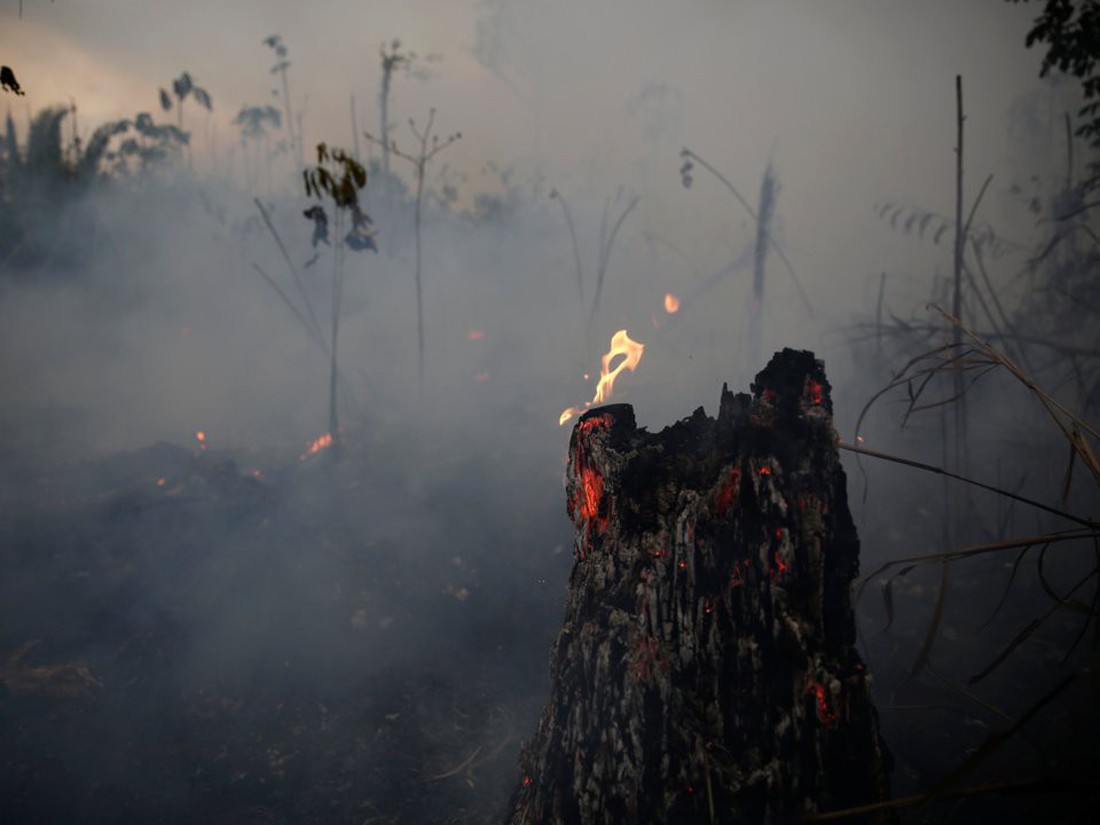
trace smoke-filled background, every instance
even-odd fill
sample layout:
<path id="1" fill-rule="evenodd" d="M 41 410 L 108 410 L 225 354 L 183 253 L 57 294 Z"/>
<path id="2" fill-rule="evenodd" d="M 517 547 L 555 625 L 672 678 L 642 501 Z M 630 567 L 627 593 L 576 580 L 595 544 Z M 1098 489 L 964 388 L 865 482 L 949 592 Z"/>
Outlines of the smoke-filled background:
<path id="1" fill-rule="evenodd" d="M 925 793 L 1029 711 L 1046 714 L 1046 732 L 1024 728 L 958 782 L 1076 782 L 1083 744 L 1072 739 L 1094 697 L 1095 559 L 1072 542 L 1040 538 L 1059 528 L 1094 530 L 1096 364 L 1095 244 L 1086 186 L 1096 154 L 1076 131 L 1081 84 L 1055 71 L 1040 81 L 1041 51 L 1023 45 L 1042 4 L 949 1 L 709 2 L 434 0 L 419 2 L 2 2 L 0 56 L 26 94 L 3 93 L 8 123 L 0 141 L 0 449 L 3 455 L 0 605 L 0 820 L 80 821 L 481 822 L 501 814 L 514 779 L 515 755 L 547 694 L 546 665 L 572 560 L 562 481 L 569 430 L 558 414 L 591 400 L 611 334 L 623 328 L 646 352 L 613 390 L 653 430 L 717 401 L 723 381 L 742 391 L 777 348 L 812 349 L 827 365 L 842 439 L 854 442 L 861 409 L 898 374 L 904 379 L 860 421 L 862 444 L 981 480 L 1049 507 L 944 484 L 942 476 L 866 457 L 847 465 L 867 573 L 893 560 L 1001 542 L 1007 549 L 877 572 L 857 608 L 900 795 Z M 1036 395 L 980 347 L 967 349 L 966 415 L 956 414 L 959 383 L 942 368 L 956 333 L 928 303 L 952 310 L 955 287 L 957 76 L 962 77 L 964 266 L 960 270 L 962 319 L 1080 419 L 1060 431 Z M 905 814 L 917 822 L 989 810 L 981 794 Z M 1069 816 L 1088 791 L 1058 787 L 1028 802 Z M 348 173 L 355 206 L 329 187 Z M 320 205 L 327 225 L 302 214 Z"/>

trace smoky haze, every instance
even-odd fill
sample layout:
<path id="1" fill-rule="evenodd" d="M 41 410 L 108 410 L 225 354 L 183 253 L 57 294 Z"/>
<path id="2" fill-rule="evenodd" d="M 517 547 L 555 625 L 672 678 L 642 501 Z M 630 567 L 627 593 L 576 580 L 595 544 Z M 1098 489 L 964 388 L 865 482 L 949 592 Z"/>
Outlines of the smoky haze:
<path id="1" fill-rule="evenodd" d="M 89 662 L 103 684 L 86 723 L 110 760 L 52 733 L 7 734 L 6 746 L 41 756 L 57 738 L 68 783 L 50 810 L 34 777 L 11 781 L 25 816 L 46 819 L 90 804 L 92 821 L 214 817 L 205 788 L 242 793 L 236 822 L 249 805 L 284 811 L 287 821 L 370 821 L 479 821 L 505 804 L 520 739 L 529 736 L 547 689 L 546 663 L 572 561 L 562 482 L 569 431 L 558 414 L 591 399 L 609 338 L 621 328 L 647 347 L 637 371 L 619 376 L 613 400 L 633 403 L 640 424 L 657 430 L 703 406 L 714 415 L 723 381 L 742 392 L 763 364 L 751 361 L 753 216 L 699 161 L 684 186 L 682 148 L 713 164 L 754 210 L 769 163 L 779 184 L 762 312 L 762 359 L 783 346 L 812 350 L 827 363 L 841 434 L 850 437 L 862 406 L 903 361 L 873 360 L 850 344 L 853 322 L 873 317 L 882 272 L 888 312 L 929 320 L 924 307 L 951 268 L 951 245 L 918 238 L 880 216 L 882 202 L 954 214 L 955 75 L 964 77 L 968 204 L 991 174 L 979 220 L 1028 248 L 1041 236 L 1025 201 L 1065 165 L 1061 116 L 1078 102 L 1069 80 L 1037 81 L 1038 56 L 1022 46 L 1034 8 L 975 0 L 786 2 L 456 0 L 415 2 L 2 2 L 0 60 L 14 68 L 27 95 L 3 95 L 21 147 L 42 108 L 75 105 L 59 127 L 64 148 L 108 122 L 146 112 L 167 125 L 178 121 L 157 99 L 184 70 L 212 97 L 212 112 L 187 99 L 180 119 L 191 145 L 169 160 L 86 186 L 34 177 L 0 204 L 22 234 L 0 262 L 0 350 L 9 564 L 0 659 L 34 638 L 42 662 Z M 298 157 L 312 166 L 318 142 L 356 152 L 371 174 L 360 201 L 375 223 L 378 251 L 347 251 L 338 340 L 342 460 L 300 456 L 329 426 L 329 359 L 257 267 L 302 307 L 279 243 L 284 243 L 326 337 L 330 334 L 334 247 L 312 244 Z M 911 516 L 908 476 L 849 465 L 867 569 L 939 535 L 934 514 Z M 462 132 L 426 166 L 422 232 L 414 233 L 415 166 L 394 155 L 387 180 L 379 145 L 380 45 L 398 38 L 411 59 L 391 76 L 390 134 L 401 152 L 411 153 L 432 109 L 438 139 Z M 227 748 L 261 733 L 267 780 L 362 799 L 321 817 L 310 793 L 262 789 L 257 767 L 179 721 L 228 726 Z M 278 33 L 287 49 L 291 117 L 262 141 L 244 141 L 233 119 L 244 106 L 288 107 L 265 38 Z M 897 624 L 901 648 L 870 642 L 871 661 L 900 682 L 930 607 L 919 595 Z M 897 405 L 867 426 L 877 444 L 932 450 L 932 427 L 897 436 Z M 425 378 L 419 380 L 415 282 L 418 242 L 423 276 Z M 278 739 L 283 706 L 300 714 L 301 739 Z M 164 486 L 186 500 L 180 513 L 149 504 Z M 1025 427 L 1023 415 L 993 401 L 999 428 Z M 135 770 L 127 746 L 163 754 Z M 978 444 L 976 461 L 996 462 L 993 442 Z M 664 308 L 666 292 L 682 299 L 675 315 Z M 350 739 L 325 749 L 333 726 Z M 864 508 L 860 484 L 878 485 Z M 269 212 L 277 241 L 253 200 Z M 1041 462 L 1045 481 L 1061 471 Z"/>
<path id="2" fill-rule="evenodd" d="M 350 96 L 356 96 L 358 131 L 378 130 L 379 43 L 397 37 L 421 58 L 393 77 L 392 119 L 399 148 L 412 148 L 407 118 L 424 122 L 432 106 L 442 135 L 460 130 L 464 137 L 429 168 L 430 186 L 454 185 L 459 205 L 471 209 L 479 192 L 499 196 L 510 184 L 539 199 L 556 187 L 573 209 L 583 265 L 594 280 L 604 202 L 619 191 L 642 198 L 614 248 L 595 336 L 567 356 L 559 347 L 575 341 L 584 312 L 568 306 L 573 268 L 570 241 L 554 204 L 547 205 L 541 246 L 518 245 L 513 254 L 462 266 L 453 239 L 427 239 L 429 332 L 441 359 L 467 325 L 525 331 L 511 367 L 544 383 L 556 373 L 572 378 L 619 326 L 649 332 L 664 291 L 684 291 L 737 258 L 753 242 L 752 220 L 718 181 L 697 168 L 692 190 L 682 188 L 677 153 L 685 144 L 716 165 L 752 203 L 765 165 L 774 162 L 779 185 L 778 226 L 784 249 L 814 308 L 810 320 L 786 271 L 769 278 L 765 349 L 783 344 L 823 350 L 822 336 L 868 291 L 868 280 L 897 259 L 899 247 L 874 214 L 874 203 L 896 198 L 948 213 L 953 203 L 953 77 L 965 76 L 974 176 L 1001 172 L 1031 148 L 1012 138 L 1010 114 L 1033 84 L 1034 64 L 1019 46 L 1029 20 L 1025 10 L 980 3 L 797 3 L 677 4 L 602 3 L 593 8 L 532 3 L 324 4 L 308 14 L 293 4 L 108 4 L 27 4 L 20 20 L 7 8 L 0 48 L 25 79 L 28 96 L 8 101 L 17 122 L 44 106 L 75 102 L 77 129 L 86 136 L 102 122 L 158 109 L 157 91 L 186 69 L 215 100 L 212 114 L 189 102 L 183 125 L 194 133 L 193 163 L 208 188 L 246 170 L 232 118 L 243 105 L 277 104 L 274 55 L 259 41 L 280 32 L 289 51 L 292 105 L 302 116 L 306 155 L 318 141 L 351 148 Z M 82 377 L 16 368 L 13 396 L 87 403 L 90 395 L 129 393 L 128 413 L 106 409 L 134 445 L 226 414 L 225 398 L 279 383 L 264 379 L 265 332 L 250 336 L 265 297 L 251 276 L 221 277 L 224 264 L 199 258 L 216 227 L 189 218 L 141 228 L 146 291 L 163 285 L 160 308 L 176 317 L 145 316 L 112 333 L 140 336 L 119 346 L 144 357 L 112 366 L 75 364 Z M 408 289 L 389 259 L 364 263 L 350 285 L 348 338 L 360 332 L 355 314 L 370 301 L 381 311 L 368 322 L 385 345 L 349 344 L 358 368 L 408 376 L 409 344 L 392 342 L 382 326 L 399 315 L 384 302 Z M 709 398 L 715 382 L 729 377 L 749 279 L 742 270 L 720 291 L 718 302 L 730 323 L 696 325 L 695 335 L 721 336 L 710 348 L 714 361 L 696 352 L 672 369 L 700 375 L 694 398 Z M 946 251 L 901 244 L 900 285 L 950 261 Z M 245 191 L 212 195 L 230 223 L 256 219 Z M 253 190 L 293 192 L 292 169 L 268 170 Z M 203 373 L 202 387 L 177 391 L 151 376 L 178 375 L 182 369 Z M 658 390 L 656 425 L 683 412 Z M 270 238 L 259 237 L 247 260 L 266 253 L 278 267 Z M 652 362 L 637 379 L 661 388 L 670 376 L 656 373 Z M 898 297 L 906 310 L 928 298 L 919 286 Z M 300 407 L 298 388 L 265 401 Z M 275 373 L 300 375 L 309 365 L 280 369 L 287 352 L 277 352 Z M 301 345 L 287 323 L 274 347 Z M 458 376 L 439 360 L 430 385 Z M 109 261 L 81 263 L 119 281 Z M 376 215 L 384 238 L 405 230 Z M 394 160 L 394 170 L 411 182 L 408 165 Z M 576 398 L 548 404 L 549 417 Z M 262 404 L 240 403 L 250 420 Z M 184 327 L 200 334 L 178 347 Z M 537 306 L 545 331 L 524 310 Z M 740 378 L 757 369 L 742 358 Z M 987 199 L 991 217 L 1002 205 Z"/>

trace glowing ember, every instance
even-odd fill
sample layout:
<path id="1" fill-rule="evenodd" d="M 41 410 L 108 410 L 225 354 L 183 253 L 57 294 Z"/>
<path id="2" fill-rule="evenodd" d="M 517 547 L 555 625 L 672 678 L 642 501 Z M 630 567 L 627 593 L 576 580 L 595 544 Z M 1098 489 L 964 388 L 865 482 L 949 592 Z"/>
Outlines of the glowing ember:
<path id="1" fill-rule="evenodd" d="M 205 432 L 201 430 L 197 430 L 194 435 L 199 445 L 200 450 L 204 450 L 207 449 L 207 438 Z"/>
<path id="2" fill-rule="evenodd" d="M 586 466 L 581 469 L 582 483 L 579 487 L 583 494 L 579 497 L 578 508 L 581 517 L 589 521 L 596 519 L 598 515 L 600 502 L 603 492 L 603 480 L 597 471 Z"/>
<path id="3" fill-rule="evenodd" d="M 822 404 L 822 388 L 820 383 L 815 381 L 810 380 L 808 383 L 808 392 L 810 403 L 816 406 Z"/>
<path id="4" fill-rule="evenodd" d="M 727 479 L 723 484 L 716 497 L 715 502 L 718 513 L 724 517 L 729 515 L 733 504 L 740 491 L 741 475 L 741 471 L 740 467 L 735 466 L 730 469 Z"/>
<path id="5" fill-rule="evenodd" d="M 307 447 L 306 451 L 301 454 L 300 460 L 303 460 L 333 446 L 335 440 L 331 433 L 325 433 L 310 443 Z"/>
<path id="6" fill-rule="evenodd" d="M 484 332 L 480 330 L 473 330 L 468 333 L 467 338 L 471 341 L 475 341 L 482 340 L 485 336 Z"/>
<path id="7" fill-rule="evenodd" d="M 777 581 L 782 581 L 784 576 L 790 565 L 782 559 L 781 552 L 777 549 L 773 556 L 774 561 L 776 566 L 770 571 L 770 574 L 773 579 Z"/>
<path id="8" fill-rule="evenodd" d="M 673 314 L 679 311 L 680 307 L 680 299 L 672 293 L 666 293 L 664 297 L 664 309 L 669 314 Z"/>
<path id="9" fill-rule="evenodd" d="M 814 680 L 808 680 L 806 692 L 814 696 L 818 721 L 827 729 L 832 728 L 840 718 L 840 696 L 830 696 L 830 692 L 821 682 Z"/>
<path id="10" fill-rule="evenodd" d="M 630 339 L 625 329 L 616 332 L 611 338 L 610 349 L 601 359 L 601 374 L 593 400 L 585 403 L 585 407 L 604 402 L 611 398 L 616 378 L 625 368 L 633 372 L 639 364 L 644 352 L 644 345 Z M 564 425 L 567 420 L 584 411 L 573 406 L 563 411 L 559 418 L 559 425 Z M 613 370 L 610 365 L 619 356 L 622 356 Z"/>
<path id="11" fill-rule="evenodd" d="M 600 506 L 604 491 L 603 479 L 598 470 L 584 463 L 583 458 L 578 457 L 579 477 L 576 482 L 573 496 L 567 503 L 568 514 L 579 525 L 584 524 L 590 537 L 597 533 L 605 533 L 609 523 L 609 516 L 600 516 Z M 579 560 L 584 560 L 584 546 L 579 544 L 575 548 L 575 557 Z"/>
<path id="12" fill-rule="evenodd" d="M 584 523 L 590 536 L 596 532 L 605 533 L 610 521 L 608 513 L 600 515 L 600 507 L 604 492 L 604 480 L 598 468 L 591 465 L 584 449 L 582 439 L 576 438 L 573 446 L 574 452 L 573 463 L 576 468 L 576 477 L 572 495 L 567 503 L 568 514 L 579 524 Z M 614 423 L 614 419 L 609 413 L 589 417 L 578 425 L 578 433 L 583 433 L 609 429 Z M 578 548 L 577 559 L 583 559 L 583 548 Z"/>
<path id="13" fill-rule="evenodd" d="M 166 478 L 162 477 L 157 478 L 155 483 L 157 487 L 164 487 L 166 484 Z"/>
<path id="14" fill-rule="evenodd" d="M 606 429 L 611 427 L 614 422 L 613 416 L 607 413 L 590 417 L 579 425 L 580 432 L 586 432 L 598 429 Z"/>

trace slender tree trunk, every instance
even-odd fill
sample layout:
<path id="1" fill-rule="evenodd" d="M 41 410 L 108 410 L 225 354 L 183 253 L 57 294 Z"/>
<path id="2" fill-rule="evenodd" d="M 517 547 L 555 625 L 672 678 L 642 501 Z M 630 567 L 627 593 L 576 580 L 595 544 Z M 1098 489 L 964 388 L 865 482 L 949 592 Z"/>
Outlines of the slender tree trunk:
<path id="1" fill-rule="evenodd" d="M 303 148 L 301 140 L 300 128 L 296 133 L 295 124 L 292 115 L 291 100 L 289 92 L 289 82 L 285 66 L 280 71 L 282 89 L 288 136 L 290 144 L 289 148 L 297 153 L 299 166 L 304 165 Z"/>
<path id="2" fill-rule="evenodd" d="M 963 222 L 963 163 L 964 141 L 964 120 L 961 76 L 956 75 L 957 126 L 956 169 L 956 226 L 953 263 L 954 281 L 952 312 L 955 317 L 962 321 L 962 269 L 965 239 L 964 234 L 965 230 Z M 961 344 L 963 332 L 955 326 L 953 335 L 955 345 Z"/>
<path id="3" fill-rule="evenodd" d="M 381 90 L 379 95 L 380 115 L 379 131 L 381 136 L 382 152 L 383 194 L 388 206 L 392 195 L 390 160 L 390 149 L 389 120 L 388 109 L 392 75 L 392 67 L 383 57 L 383 73 Z"/>
<path id="4" fill-rule="evenodd" d="M 962 82 L 961 75 L 956 75 L 957 136 L 956 159 L 956 227 L 953 263 L 954 285 L 952 301 L 952 314 L 963 322 L 962 286 L 966 228 L 963 215 L 964 116 Z M 954 470 L 960 474 L 969 476 L 968 459 L 968 420 L 965 390 L 965 377 L 961 363 L 957 362 L 952 372 L 955 402 L 953 406 Z M 962 523 L 955 519 L 952 531 L 953 542 L 957 543 L 965 541 L 968 537 L 962 533 Z M 961 328 L 954 326 L 953 331 L 953 341 L 956 355 L 960 355 L 963 341 Z"/>
<path id="5" fill-rule="evenodd" d="M 343 240 L 342 209 L 337 207 L 335 211 L 334 224 L 335 231 L 333 252 L 334 256 L 330 361 L 329 414 L 329 434 L 333 440 L 333 447 L 339 447 L 340 435 L 338 408 L 338 369 L 337 348 L 343 283 Z"/>
<path id="6" fill-rule="evenodd" d="M 422 269 L 422 246 L 421 242 L 422 198 L 425 169 L 425 163 L 423 159 L 417 165 L 417 184 L 414 213 L 415 255 L 415 277 L 417 300 L 418 343 L 418 374 L 420 382 L 423 383 L 425 372 L 425 335 L 423 309 Z"/>

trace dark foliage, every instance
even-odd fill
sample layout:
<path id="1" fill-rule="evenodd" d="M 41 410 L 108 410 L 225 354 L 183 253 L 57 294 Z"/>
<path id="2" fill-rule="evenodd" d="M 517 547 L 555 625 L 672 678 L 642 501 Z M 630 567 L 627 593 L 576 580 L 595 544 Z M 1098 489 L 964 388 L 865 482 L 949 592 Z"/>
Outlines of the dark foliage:
<path id="1" fill-rule="evenodd" d="M 1025 42 L 1028 48 L 1040 43 L 1046 47 L 1039 75 L 1044 78 L 1053 67 L 1080 80 L 1085 103 L 1079 111 L 1078 135 L 1087 138 L 1094 149 L 1100 148 L 1100 75 L 1097 64 L 1100 57 L 1100 3 L 1095 0 L 1045 0 L 1043 10 L 1035 20 Z M 1089 189 L 1100 185 L 1100 168 L 1095 162 L 1092 167 L 1095 176 L 1088 182 Z M 1030 0 L 1009 0 L 1014 3 L 1026 2 Z"/>
<path id="2" fill-rule="evenodd" d="M 241 110 L 235 118 L 232 123 L 240 128 L 243 139 L 254 139 L 262 137 L 266 134 L 265 124 L 270 124 L 272 128 L 280 128 L 282 121 L 282 114 L 272 106 L 255 106 L 249 107 L 242 105 Z"/>
<path id="3" fill-rule="evenodd" d="M 303 211 L 303 216 L 314 222 L 314 228 L 311 243 L 315 249 L 320 243 L 329 244 L 328 221 L 327 213 L 321 205 L 315 205 Z"/>
<path id="4" fill-rule="evenodd" d="M 10 66 L 0 66 L 0 87 L 5 91 L 10 91 L 20 96 L 25 94 L 15 77 L 13 71 Z"/>

